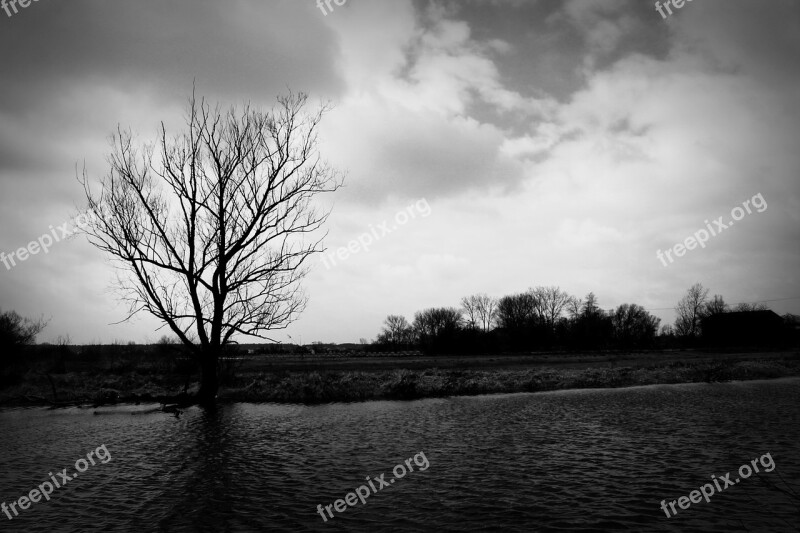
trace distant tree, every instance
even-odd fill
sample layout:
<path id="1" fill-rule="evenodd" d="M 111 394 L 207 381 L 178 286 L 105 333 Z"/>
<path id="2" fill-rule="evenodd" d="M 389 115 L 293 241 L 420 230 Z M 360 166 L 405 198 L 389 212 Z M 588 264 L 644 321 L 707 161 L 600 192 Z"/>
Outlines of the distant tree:
<path id="1" fill-rule="evenodd" d="M 413 328 L 419 335 L 430 337 L 435 337 L 443 333 L 457 330 L 462 324 L 463 320 L 460 310 L 453 308 L 432 308 L 415 313 Z"/>
<path id="2" fill-rule="evenodd" d="M 499 342 L 508 349 L 519 350 L 527 350 L 534 349 L 550 342 L 554 334 L 553 330 L 544 324 L 537 299 L 533 292 L 530 290 L 523 293 L 504 296 L 499 300 L 497 313 L 498 335 Z"/>
<path id="3" fill-rule="evenodd" d="M 437 351 L 452 349 L 455 338 L 463 323 L 463 318 L 460 310 L 453 308 L 430 308 L 416 313 L 412 327 L 419 343 L 426 349 Z"/>
<path id="4" fill-rule="evenodd" d="M 612 341 L 612 329 L 611 318 L 598 305 L 596 296 L 590 291 L 581 304 L 580 311 L 577 317 L 572 319 L 572 323 L 565 340 L 565 344 L 581 348 L 603 348 Z"/>
<path id="5" fill-rule="evenodd" d="M 582 308 L 581 312 L 584 317 L 589 316 L 597 315 L 602 313 L 602 311 L 599 307 L 597 303 L 597 299 L 594 293 L 590 292 L 585 298 Z"/>
<path id="6" fill-rule="evenodd" d="M 688 289 L 687 294 L 679 302 L 675 309 L 677 317 L 674 325 L 676 335 L 689 338 L 697 338 L 700 334 L 700 324 L 704 311 L 706 307 L 708 290 L 703 287 L 701 283 L 697 283 Z"/>
<path id="7" fill-rule="evenodd" d="M 388 315 L 384 322 L 385 326 L 378 338 L 378 344 L 404 345 L 413 343 L 413 331 L 411 326 L 408 322 L 405 317 L 398 315 Z"/>
<path id="8" fill-rule="evenodd" d="M 479 324 L 478 303 L 475 294 L 471 296 L 463 297 L 461 300 L 461 308 L 465 318 L 465 326 L 469 329 L 477 329 Z"/>
<path id="9" fill-rule="evenodd" d="M 572 320 L 576 320 L 580 316 L 583 302 L 580 298 L 576 297 L 571 297 L 567 303 L 566 308 L 567 312 Z"/>
<path id="10" fill-rule="evenodd" d="M 706 303 L 703 313 L 704 316 L 711 316 L 724 313 L 728 311 L 728 307 L 721 295 L 715 295 L 712 299 Z"/>
<path id="11" fill-rule="evenodd" d="M 490 331 L 494 325 L 497 315 L 497 300 L 484 293 L 464 297 L 461 301 L 462 309 L 464 313 L 467 328 L 480 329 L 484 332 Z"/>
<path id="12" fill-rule="evenodd" d="M 536 301 L 536 308 L 544 324 L 551 329 L 554 329 L 556 324 L 572 298 L 569 294 L 563 291 L 558 287 L 537 287 L 534 289 L 530 289 Z"/>
<path id="13" fill-rule="evenodd" d="M 176 337 L 164 334 L 156 342 L 156 353 L 162 356 L 173 354 L 172 355 L 181 354 L 183 345 Z"/>
<path id="14" fill-rule="evenodd" d="M 667 337 L 674 335 L 674 330 L 672 325 L 668 324 L 664 324 L 661 328 L 660 336 Z"/>
<path id="15" fill-rule="evenodd" d="M 65 335 L 58 335 L 56 339 L 55 344 L 60 347 L 67 347 L 71 345 L 72 343 L 71 335 L 67 334 Z"/>
<path id="16" fill-rule="evenodd" d="M 498 300 L 485 294 L 480 294 L 478 297 L 478 312 L 482 327 L 484 332 L 488 332 L 492 330 L 495 324 L 497 313 Z"/>
<path id="17" fill-rule="evenodd" d="M 653 341 L 658 331 L 660 319 L 647 312 L 643 307 L 636 304 L 622 304 L 615 310 L 611 314 L 614 337 L 620 346 L 626 347 L 647 345 Z"/>
<path id="18" fill-rule="evenodd" d="M 4 351 L 10 352 L 22 346 L 33 344 L 37 335 L 46 327 L 47 323 L 43 318 L 34 320 L 21 316 L 14 311 L 9 311 L 5 312 L 0 312 L 0 348 Z"/>
<path id="19" fill-rule="evenodd" d="M 500 326 L 509 330 L 519 330 L 533 326 L 538 317 L 536 299 L 531 291 L 519 294 L 504 296 L 498 301 L 497 317 L 497 321 Z"/>
<path id="20" fill-rule="evenodd" d="M 769 310 L 769 308 L 766 304 L 762 303 L 739 303 L 733 310 L 739 312 L 764 311 Z"/>
<path id="21" fill-rule="evenodd" d="M 304 109 L 308 97 L 303 93 L 279 97 L 276 108 L 262 111 L 249 107 L 224 111 L 192 96 L 187 107 L 185 131 L 174 136 L 167 133 L 162 123 L 156 143 L 137 146 L 131 133 L 119 129 L 112 139 L 108 173 L 101 179 L 99 195 L 92 193 L 86 173 L 82 178 L 89 209 L 101 215 L 90 219 L 85 229 L 89 242 L 115 260 L 123 275 L 118 278 L 123 299 L 129 304 L 129 317 L 144 311 L 166 324 L 199 361 L 202 373 L 198 400 L 204 404 L 214 403 L 219 384 L 217 375 L 222 348 L 235 342 L 235 336 L 245 335 L 270 340 L 270 332 L 288 327 L 304 309 L 307 301 L 300 285 L 313 255 L 324 250 L 321 239 L 310 237 L 325 224 L 329 212 L 316 207 L 317 195 L 339 189 L 343 177 L 321 159 L 316 134 L 326 107 L 308 114 Z"/>
<path id="22" fill-rule="evenodd" d="M 37 335 L 44 329 L 47 324 L 43 319 L 35 320 L 23 317 L 14 311 L 0 312 L 0 383 L 4 381 L 9 373 L 16 375 L 15 368 L 17 368 L 18 358 L 13 358 L 23 346 L 33 344 Z"/>

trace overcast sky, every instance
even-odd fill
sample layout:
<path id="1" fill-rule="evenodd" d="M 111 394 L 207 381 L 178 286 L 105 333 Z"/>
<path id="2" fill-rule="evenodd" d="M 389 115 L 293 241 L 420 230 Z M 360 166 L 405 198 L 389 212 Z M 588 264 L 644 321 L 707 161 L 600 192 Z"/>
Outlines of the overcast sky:
<path id="1" fill-rule="evenodd" d="M 180 132 L 185 104 L 195 79 L 199 93 L 226 106 L 247 101 L 270 108 L 287 87 L 336 104 L 323 121 L 320 148 L 331 163 L 348 173 L 345 187 L 328 199 L 334 206 L 325 243 L 329 253 L 379 226 L 393 230 L 363 250 L 327 266 L 320 257 L 304 285 L 310 300 L 305 314 L 287 330 L 274 334 L 277 340 L 348 342 L 375 338 L 387 314 L 412 315 L 417 309 L 457 305 L 461 297 L 481 291 L 499 297 L 539 285 L 556 285 L 580 297 L 593 290 L 603 308 L 638 302 L 668 323 L 675 319 L 671 309 L 693 283 L 700 282 L 732 303 L 784 298 L 769 304 L 777 313 L 800 312 L 799 261 L 798 235 L 800 202 L 800 4 L 791 0 L 746 1 L 708 0 L 689 2 L 664 19 L 647 0 L 477 0 L 465 1 L 349 0 L 324 14 L 312 0 L 209 1 L 187 0 L 40 0 L 10 16 L 0 10 L 0 252 L 11 253 L 67 221 L 84 199 L 74 171 L 83 164 L 93 180 L 107 172 L 108 136 L 120 125 L 148 139 L 163 120 L 170 131 Z M 167 331 L 146 315 L 119 325 L 127 311 L 110 288 L 115 272 L 105 258 L 81 237 L 54 244 L 48 253 L 31 256 L 9 270 L 0 263 L 0 308 L 51 319 L 39 342 L 69 334 L 73 342 L 154 341 Z M 733 209 L 751 201 L 736 223 L 670 262 L 656 256 L 722 217 L 727 226 Z"/>

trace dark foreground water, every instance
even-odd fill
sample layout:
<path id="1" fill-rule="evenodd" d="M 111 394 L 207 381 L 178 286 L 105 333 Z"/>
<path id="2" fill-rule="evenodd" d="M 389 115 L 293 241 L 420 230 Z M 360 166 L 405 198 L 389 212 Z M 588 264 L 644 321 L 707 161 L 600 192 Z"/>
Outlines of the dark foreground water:
<path id="1" fill-rule="evenodd" d="M 783 491 L 800 491 L 800 379 L 759 382 L 654 386 L 615 390 L 589 390 L 397 402 L 305 406 L 235 404 L 210 413 L 191 408 L 179 418 L 163 413 L 131 414 L 154 406 L 59 410 L 27 409 L 0 412 L 0 501 L 9 504 L 51 478 L 64 482 L 59 472 L 74 476 L 77 459 L 105 444 L 88 463 L 76 465 L 85 471 L 54 491 L 50 500 L 32 504 L 12 520 L 0 513 L 0 531 L 420 531 L 587 531 L 610 530 L 661 531 L 789 531 L 800 526 L 800 499 Z M 754 475 L 688 508 L 669 519 L 659 506 L 662 499 L 674 500 L 729 472 L 733 483 L 741 465 L 770 453 L 775 469 Z M 388 485 L 367 499 L 323 522 L 316 505 L 330 505 L 370 479 L 377 490 L 382 472 Z M 389 484 L 394 466 L 409 458 L 413 471 Z"/>

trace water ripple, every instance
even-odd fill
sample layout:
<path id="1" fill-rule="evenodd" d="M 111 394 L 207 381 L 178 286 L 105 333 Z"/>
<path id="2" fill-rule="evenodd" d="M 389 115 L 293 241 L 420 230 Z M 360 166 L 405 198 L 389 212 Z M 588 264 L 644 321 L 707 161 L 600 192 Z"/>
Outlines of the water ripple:
<path id="1" fill-rule="evenodd" d="M 75 460 L 105 443 L 113 460 L 96 464 L 53 494 L 51 501 L 37 503 L 10 522 L 0 513 L 4 531 L 231 531 L 595 531 L 741 531 L 787 531 L 797 524 L 798 505 L 769 484 L 800 478 L 800 379 L 767 382 L 651 386 L 617 390 L 556 391 L 547 393 L 314 406 L 234 404 L 209 413 L 193 407 L 178 417 L 149 411 L 155 406 L 57 410 L 17 409 L 0 412 L 2 439 L 0 443 L 0 501 L 12 502 L 64 467 L 73 471 Z M 710 480 L 770 451 L 776 470 L 754 476 L 668 519 L 660 508 L 660 501 L 678 499 Z M 425 471 L 415 471 L 324 523 L 315 507 L 330 504 L 383 472 L 389 480 L 393 466 L 423 451 L 431 466 Z"/>

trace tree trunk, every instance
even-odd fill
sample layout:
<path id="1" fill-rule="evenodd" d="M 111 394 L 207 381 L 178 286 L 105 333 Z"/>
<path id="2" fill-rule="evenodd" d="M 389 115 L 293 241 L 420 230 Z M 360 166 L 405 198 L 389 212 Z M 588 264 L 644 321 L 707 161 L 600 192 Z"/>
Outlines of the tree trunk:
<path id="1" fill-rule="evenodd" d="M 208 350 L 204 350 L 201 356 L 201 385 L 198 394 L 198 399 L 201 405 L 212 405 L 215 403 L 219 385 L 217 371 L 218 366 L 219 350 L 215 348 L 209 348 Z"/>

